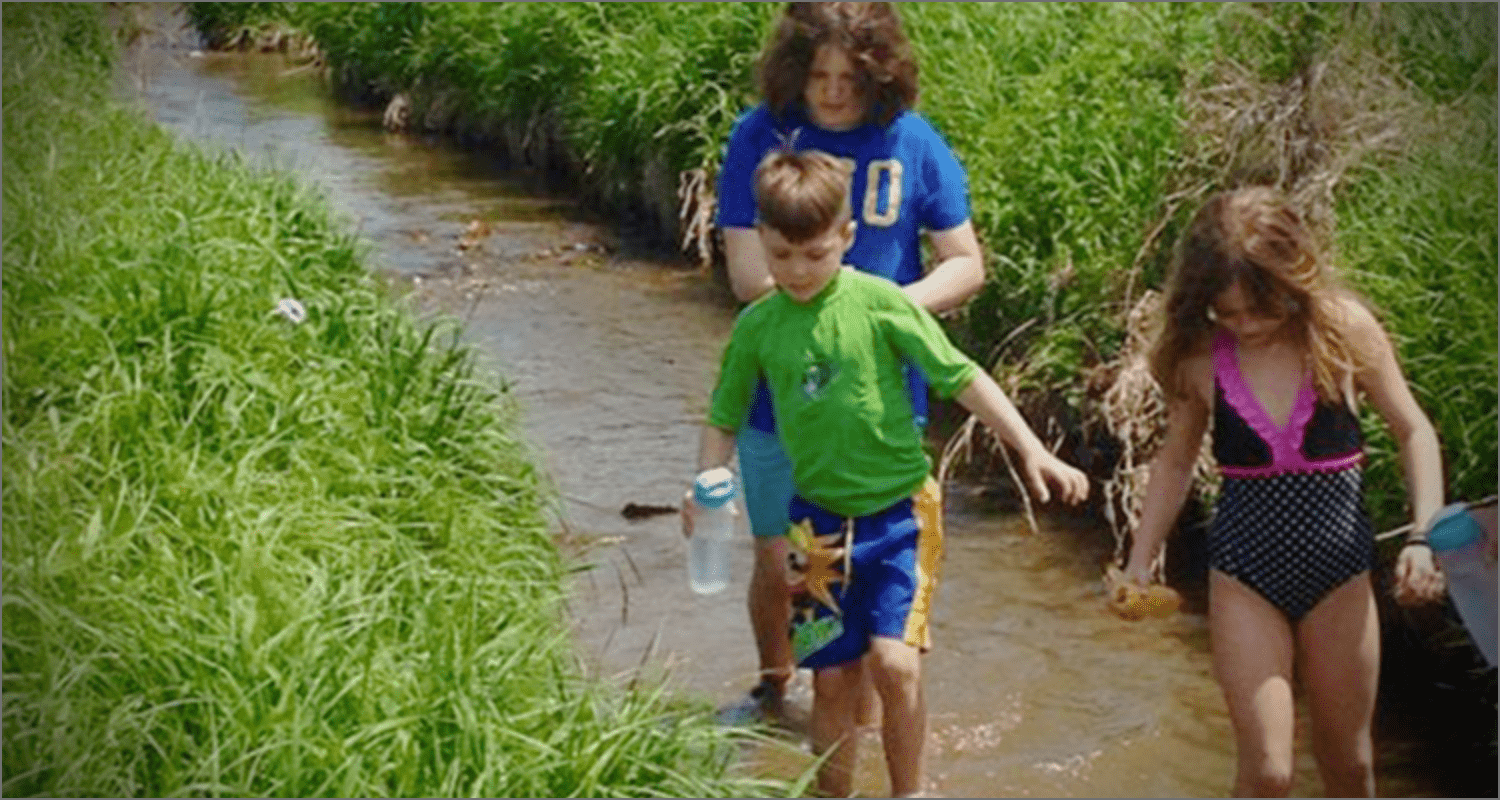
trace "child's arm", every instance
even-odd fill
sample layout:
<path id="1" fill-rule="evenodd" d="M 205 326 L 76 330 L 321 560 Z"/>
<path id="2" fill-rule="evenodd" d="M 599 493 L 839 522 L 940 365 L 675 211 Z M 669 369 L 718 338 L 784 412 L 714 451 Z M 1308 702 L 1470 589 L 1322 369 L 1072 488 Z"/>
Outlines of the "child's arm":
<path id="1" fill-rule="evenodd" d="M 919 305 L 935 314 L 961 306 L 982 288 L 986 277 L 981 250 L 971 221 L 967 221 L 950 230 L 929 232 L 928 237 L 932 245 L 935 266 L 921 278 L 903 287 L 904 292 Z"/>
<path id="2" fill-rule="evenodd" d="M 1151 564 L 1172 529 L 1190 490 L 1195 467 L 1209 422 L 1209 408 L 1201 396 L 1194 392 L 1188 395 L 1169 398 L 1166 436 L 1151 465 L 1139 524 L 1132 536 L 1133 543 L 1124 571 L 1127 579 L 1143 587 L 1151 582 Z"/>
<path id="3" fill-rule="evenodd" d="M 732 292 L 739 301 L 748 303 L 772 291 L 775 285 L 766 262 L 765 252 L 758 231 L 753 228 L 722 227 L 726 266 Z"/>
<path id="4" fill-rule="evenodd" d="M 712 425 L 705 425 L 700 440 L 700 450 L 697 467 L 698 473 L 718 467 L 727 467 L 735 449 L 735 432 Z"/>
<path id="5" fill-rule="evenodd" d="M 735 436 L 733 432 L 710 425 L 705 425 L 700 440 L 700 450 L 696 475 L 706 470 L 718 467 L 727 467 L 735 449 Z M 692 536 L 694 515 L 697 510 L 692 485 L 684 495 L 681 514 L 683 530 L 683 535 L 688 537 Z"/>
<path id="6" fill-rule="evenodd" d="M 979 369 L 973 381 L 956 395 L 957 402 L 975 414 L 1005 442 L 1017 450 L 1023 462 L 1021 472 L 1028 489 L 1043 503 L 1050 501 L 1049 482 L 1058 488 L 1060 498 L 1069 503 L 1078 503 L 1087 498 L 1089 488 L 1087 476 L 1079 470 L 1063 462 L 1047 450 L 1003 391 L 987 373 Z"/>
<path id="7" fill-rule="evenodd" d="M 1390 340 L 1373 315 L 1364 307 L 1350 301 L 1352 339 L 1366 346 L 1365 371 L 1360 374 L 1360 384 L 1371 404 L 1387 423 L 1397 446 L 1412 510 L 1413 530 L 1425 533 L 1433 518 L 1443 505 L 1444 491 L 1440 445 L 1430 420 L 1417 403 L 1402 373 Z M 1395 570 L 1397 600 L 1403 603 L 1437 600 L 1442 594 L 1445 582 L 1433 563 L 1433 555 L 1429 547 L 1409 546 L 1401 550 Z"/>
<path id="8" fill-rule="evenodd" d="M 987 373 L 953 346 L 934 317 L 901 292 L 897 301 L 881 308 L 881 320 L 895 350 L 917 365 L 939 394 L 952 397 L 977 416 L 1007 444 L 1017 450 L 1022 460 L 1022 474 L 1028 490 L 1044 503 L 1052 499 L 1048 483 L 1055 485 L 1061 498 L 1068 503 L 1078 503 L 1088 497 L 1088 478 L 1082 472 L 1063 462 L 1047 450 L 1003 391 Z"/>

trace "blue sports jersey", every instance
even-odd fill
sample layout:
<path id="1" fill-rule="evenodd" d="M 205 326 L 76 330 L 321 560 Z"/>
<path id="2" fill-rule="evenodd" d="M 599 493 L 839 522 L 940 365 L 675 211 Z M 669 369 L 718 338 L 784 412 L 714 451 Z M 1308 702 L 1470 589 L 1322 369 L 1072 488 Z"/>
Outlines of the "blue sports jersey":
<path id="1" fill-rule="evenodd" d="M 846 131 L 828 131 L 810 123 L 799 110 L 780 122 L 763 103 L 739 117 L 731 134 L 718 180 L 717 224 L 721 227 L 754 228 L 756 216 L 753 182 L 754 171 L 766 153 L 776 147 L 823 151 L 852 165 L 851 205 L 856 226 L 855 242 L 844 258 L 844 263 L 904 285 L 922 278 L 921 235 L 924 230 L 945 231 L 970 220 L 967 175 L 953 153 L 930 123 L 913 111 L 903 111 L 886 127 L 870 124 Z M 769 395 L 763 383 L 748 418 L 751 425 L 766 432 L 775 430 Z M 925 425 L 928 405 L 925 381 L 909 367 L 909 382 L 917 425 Z"/>

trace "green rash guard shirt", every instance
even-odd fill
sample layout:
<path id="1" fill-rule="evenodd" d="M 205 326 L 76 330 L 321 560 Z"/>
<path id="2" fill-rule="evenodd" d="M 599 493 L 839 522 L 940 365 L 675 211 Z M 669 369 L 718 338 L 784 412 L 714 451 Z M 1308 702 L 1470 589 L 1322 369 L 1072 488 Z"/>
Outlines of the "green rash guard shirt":
<path id="1" fill-rule="evenodd" d="M 949 341 L 936 319 L 892 282 L 845 267 L 805 305 L 778 291 L 750 305 L 738 317 L 724 354 L 708 417 L 709 425 L 734 432 L 744 420 L 759 377 L 764 375 L 771 391 L 779 435 L 791 464 L 797 494 L 836 514 L 852 517 L 873 514 L 915 494 L 930 472 L 904 378 L 903 362 L 915 363 L 941 397 L 952 397 L 968 387 L 980 368 Z"/>

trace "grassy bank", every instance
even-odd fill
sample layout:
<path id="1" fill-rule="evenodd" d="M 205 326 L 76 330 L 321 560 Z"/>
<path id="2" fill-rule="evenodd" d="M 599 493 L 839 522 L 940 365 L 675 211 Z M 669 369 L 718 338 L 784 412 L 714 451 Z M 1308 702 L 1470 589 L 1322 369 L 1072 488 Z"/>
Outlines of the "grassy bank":
<path id="1" fill-rule="evenodd" d="M 970 172 L 976 223 L 992 280 L 949 329 L 968 352 L 991 363 L 1023 397 L 1060 398 L 1076 428 L 1097 430 L 1099 388 L 1113 375 L 1126 313 L 1146 288 L 1158 285 L 1177 231 L 1207 192 L 1247 179 L 1275 180 L 1312 207 L 1353 283 L 1381 306 L 1419 397 L 1441 429 L 1451 497 L 1480 498 L 1496 489 L 1496 21 L 1494 7 L 1453 4 L 1006 4 L 910 4 L 901 8 L 922 65 L 922 110 L 947 136 Z M 711 209 L 710 180 L 734 116 L 753 102 L 752 62 L 780 6 L 773 4 L 448 4 L 198 3 L 189 8 L 196 25 L 218 39 L 279 25 L 311 35 L 338 87 L 374 101 L 405 93 L 412 101 L 412 124 L 498 146 L 523 163 L 565 174 L 596 204 L 668 241 L 712 251 L 703 223 Z M 1379 527 L 1403 522 L 1405 493 L 1389 441 L 1372 416 L 1371 505 Z M 679 184 L 690 200 L 679 209 Z"/>
<path id="2" fill-rule="evenodd" d="M 734 776 L 735 738 L 650 687 L 628 690 L 583 676 L 563 622 L 565 563 L 549 538 L 546 517 L 555 497 L 519 436 L 516 409 L 500 379 L 481 373 L 451 320 L 420 324 L 386 298 L 364 268 L 356 239 L 331 223 L 326 204 L 290 179 L 184 146 L 108 97 L 113 46 L 99 5 L 7 4 L 3 9 L 3 516 L 3 794 L 61 796 L 728 796 L 785 792 L 786 787 Z"/>

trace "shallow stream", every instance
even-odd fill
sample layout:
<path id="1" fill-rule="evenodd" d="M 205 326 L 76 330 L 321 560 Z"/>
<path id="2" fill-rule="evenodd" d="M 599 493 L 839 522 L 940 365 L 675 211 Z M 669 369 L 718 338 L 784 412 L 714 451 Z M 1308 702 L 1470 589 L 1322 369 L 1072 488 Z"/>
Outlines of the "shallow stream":
<path id="1" fill-rule="evenodd" d="M 699 598 L 686 587 L 682 541 L 674 513 L 631 522 L 620 513 L 627 503 L 675 505 L 690 478 L 707 394 L 736 309 L 729 295 L 702 272 L 633 250 L 609 221 L 589 218 L 568 196 L 538 190 L 495 158 L 434 138 L 384 132 L 379 109 L 352 108 L 333 99 L 320 76 L 273 55 L 199 53 L 189 32 L 164 28 L 154 45 L 137 52 L 121 71 L 121 85 L 161 124 L 181 137 L 289 170 L 321 188 L 371 245 L 370 265 L 409 293 L 421 311 L 446 311 L 467 320 L 466 336 L 509 384 L 524 408 L 526 431 L 565 499 L 556 526 L 567 541 L 583 546 L 595 568 L 579 575 L 572 605 L 581 653 L 603 675 L 623 674 L 644 666 L 681 692 L 730 703 L 752 684 L 756 665 L 744 599 L 751 558 L 749 535 L 739 539 L 733 583 L 723 594 Z M 1229 790 L 1233 770 L 1232 737 L 1223 701 L 1210 672 L 1205 619 L 1200 613 L 1127 625 L 1104 612 L 1098 568 L 1111 546 L 1102 526 L 1053 520 L 1031 535 L 1022 517 L 989 509 L 974 486 L 947 486 L 948 549 L 935 611 L 935 649 L 925 660 L 931 733 L 927 771 L 933 792 L 954 796 L 1216 796 Z M 1411 770 L 1407 742 L 1381 736 L 1379 784 L 1383 795 L 1431 795 L 1431 783 Z M 866 737 L 857 787 L 867 796 L 885 794 L 884 772 L 874 738 Z M 1294 793 L 1322 791 L 1307 745 L 1301 740 Z M 790 775 L 806 765 L 805 755 L 765 752 L 766 769 Z M 805 714 L 806 686 L 795 697 Z"/>

